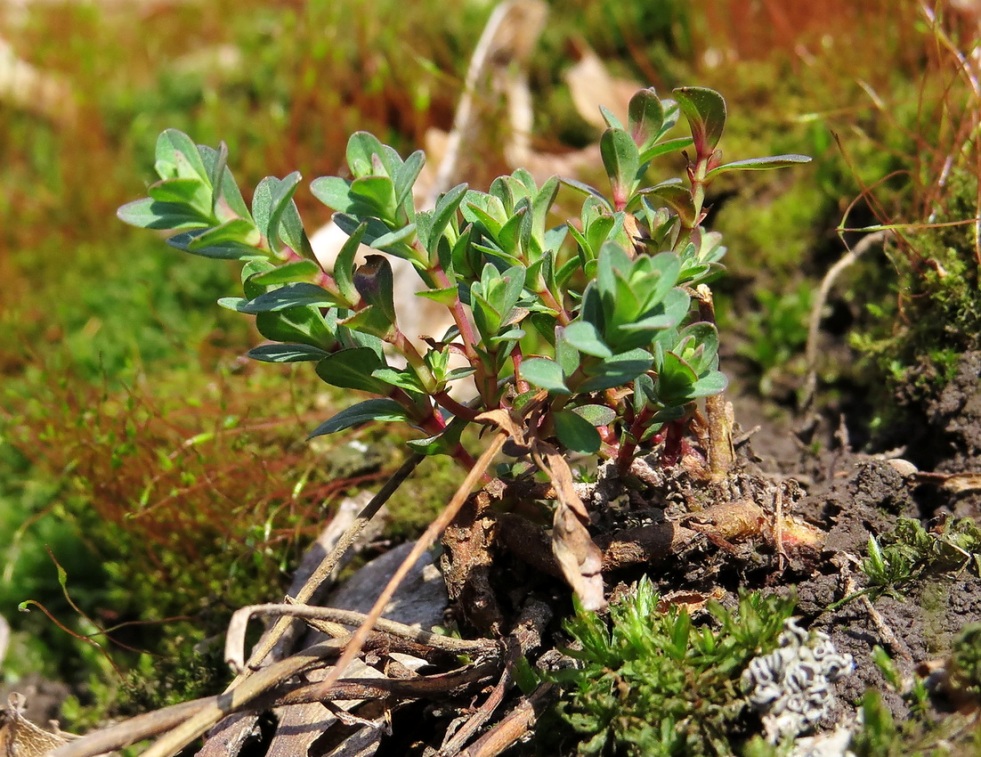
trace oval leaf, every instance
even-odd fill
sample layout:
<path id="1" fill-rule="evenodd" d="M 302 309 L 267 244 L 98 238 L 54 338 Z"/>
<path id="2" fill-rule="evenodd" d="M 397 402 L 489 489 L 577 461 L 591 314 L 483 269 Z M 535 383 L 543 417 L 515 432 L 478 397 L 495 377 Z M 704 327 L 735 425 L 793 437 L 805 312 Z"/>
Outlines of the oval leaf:
<path id="1" fill-rule="evenodd" d="M 545 358 L 531 358 L 522 362 L 520 370 L 521 378 L 534 385 L 555 394 L 567 394 L 571 393 L 566 385 L 562 369 L 559 364 L 552 360 Z"/>
<path id="2" fill-rule="evenodd" d="M 600 143 L 601 155 L 604 166 L 614 188 L 614 195 L 625 195 L 631 191 L 640 165 L 638 148 L 628 133 L 622 129 L 610 128 L 603 133 Z"/>
<path id="3" fill-rule="evenodd" d="M 628 124 L 631 135 L 638 148 L 642 153 L 654 143 L 660 134 L 664 121 L 664 108 L 654 89 L 649 88 L 640 90 L 630 99 L 628 107 Z"/>
<path id="4" fill-rule="evenodd" d="M 586 454 L 594 454 L 599 450 L 601 443 L 601 438 L 595 427 L 587 420 L 571 410 L 562 410 L 552 415 L 556 435 L 561 444 L 570 451 Z"/>
<path id="5" fill-rule="evenodd" d="M 712 89 L 700 87 L 683 87 L 672 90 L 682 111 L 689 122 L 696 152 L 699 159 L 706 158 L 713 153 L 720 140 L 725 127 L 727 117 L 725 100 L 719 93 Z"/>
<path id="6" fill-rule="evenodd" d="M 262 362 L 279 363 L 310 361 L 319 361 L 330 355 L 326 351 L 313 346 L 304 344 L 288 343 L 284 344 L 273 344 L 261 345 L 252 349 L 247 353 L 248 357 Z"/>
<path id="7" fill-rule="evenodd" d="M 337 432 L 355 426 L 374 421 L 388 422 L 409 420 L 408 415 L 401 405 L 391 399 L 381 398 L 368 400 L 357 404 L 340 412 L 319 426 L 309 435 L 308 439 Z"/>
<path id="8" fill-rule="evenodd" d="M 792 166 L 798 164 L 805 164 L 811 162 L 811 157 L 799 154 L 785 154 L 775 156 L 747 159 L 728 163 L 718 166 L 707 173 L 706 180 L 725 172 L 736 171 L 764 170 Z"/>

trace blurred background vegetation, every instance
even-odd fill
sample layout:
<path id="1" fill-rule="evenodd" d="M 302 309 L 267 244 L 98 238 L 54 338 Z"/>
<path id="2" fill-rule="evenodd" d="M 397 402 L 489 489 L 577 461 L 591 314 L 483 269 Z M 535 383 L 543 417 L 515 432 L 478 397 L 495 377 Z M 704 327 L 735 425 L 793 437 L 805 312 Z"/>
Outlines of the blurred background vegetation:
<path id="1" fill-rule="evenodd" d="M 1 674 L 9 685 L 35 674 L 69 683 L 76 698 L 63 714 L 71 725 L 220 687 L 220 635 L 233 608 L 281 595 L 297 558 L 345 492 L 381 480 L 403 454 L 385 429 L 360 430 L 316 447 L 302 440 L 340 398 L 326 394 L 309 371 L 244 363 L 241 356 L 258 339 L 247 320 L 215 307 L 216 298 L 238 292 L 234 267 L 186 256 L 115 220 L 116 207 L 143 194 L 160 130 L 176 126 L 204 145 L 225 141 L 242 188 L 296 169 L 308 180 L 340 171 L 349 132 L 365 128 L 405 152 L 422 145 L 429 127 L 449 129 L 472 49 L 493 7 L 490 2 L 445 3 L 347 0 L 215 0 L 124 0 L 0 2 L 0 66 L 11 66 L 14 55 L 55 79 L 44 96 L 23 101 L 0 73 L 0 613 L 16 631 Z M 822 380 L 840 392 L 880 388 L 879 400 L 865 403 L 865 428 L 888 420 L 888 383 L 947 376 L 959 353 L 979 347 L 977 197 L 978 66 L 970 56 L 979 34 L 971 3 L 883 0 L 786 3 L 773 0 L 551 0 L 549 19 L 529 68 L 535 108 L 534 146 L 550 151 L 583 147 L 599 135 L 573 108 L 563 75 L 588 46 L 618 75 L 664 91 L 684 83 L 714 87 L 725 95 L 732 113 L 723 147 L 732 159 L 788 152 L 814 156 L 807 169 L 726 179 L 715 188 L 713 224 L 727 236 L 730 275 L 722 285 L 725 370 L 742 376 L 747 387 L 790 405 L 801 376 L 807 317 L 818 281 L 859 234 L 839 230 L 904 223 L 886 254 L 869 254 L 849 271 L 829 306 L 828 331 L 850 358 L 822 365 Z M 439 461 L 428 461 L 412 491 L 395 504 L 401 540 L 422 527 L 454 488 L 454 472 Z M 505 167 L 492 124 L 470 183 L 483 187 Z M 355 439 L 373 446 L 372 463 L 345 469 L 330 461 Z M 302 189 L 296 197 L 309 232 L 328 220 L 330 213 Z M 487 102 L 488 113 L 504 117 L 501 103 Z"/>

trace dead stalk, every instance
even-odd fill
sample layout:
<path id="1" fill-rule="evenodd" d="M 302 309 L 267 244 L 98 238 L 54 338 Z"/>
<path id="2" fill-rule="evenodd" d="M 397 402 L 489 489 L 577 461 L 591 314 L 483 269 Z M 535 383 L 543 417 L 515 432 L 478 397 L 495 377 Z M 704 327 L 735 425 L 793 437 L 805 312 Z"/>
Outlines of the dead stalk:
<path id="1" fill-rule="evenodd" d="M 333 549 L 320 563 L 295 597 L 286 598 L 298 604 L 306 604 L 333 572 L 335 567 L 362 533 L 367 525 L 385 503 L 414 470 L 423 459 L 423 455 L 415 454 L 406 460 L 358 515 L 350 527 L 344 534 Z M 252 669 L 257 668 L 286 632 L 294 620 L 291 616 L 283 615 L 263 637 L 252 653 L 245 667 L 225 691 L 230 691 L 239 685 Z"/>
<path id="2" fill-rule="evenodd" d="M 359 653 L 385 607 L 398 587 L 418 559 L 452 520 L 507 439 L 507 434 L 499 433 L 468 475 L 447 508 L 428 528 L 386 586 L 361 626 L 349 640 L 332 640 L 335 645 L 339 643 L 345 648 L 339 659 L 322 683 L 325 688 L 337 682 L 344 670 Z M 283 679 L 284 675 L 294 675 L 302 670 L 287 672 L 279 669 L 288 663 L 296 666 L 308 655 L 307 651 L 257 671 L 221 696 L 219 706 L 207 708 L 168 733 L 144 753 L 144 757 L 168 757 L 178 752 L 213 726 L 225 716 L 251 701 Z M 340 554 L 341 543 L 331 554 Z M 291 622 L 287 617 L 281 623 Z M 381 499 L 381 491 L 375 499 Z M 385 491 L 391 488 L 386 484 Z"/>
<path id="3" fill-rule="evenodd" d="M 230 622 L 226 640 L 225 662 L 240 670 L 243 663 L 243 648 L 248 621 L 256 615 L 275 616 L 285 616 L 310 620 L 330 621 L 344 631 L 344 637 L 351 634 L 345 627 L 358 627 L 368 619 L 365 614 L 352 611 L 296 604 L 261 604 L 244 607 L 235 612 Z M 380 617 L 375 623 L 375 630 L 452 654 L 465 655 L 484 655 L 497 650 L 497 645 L 487 640 L 470 641 L 444 636 Z"/>
<path id="4" fill-rule="evenodd" d="M 344 652 L 324 682 L 325 687 L 339 679 L 344 669 L 360 652 L 365 641 L 397 589 L 416 562 L 426 550 L 430 548 L 439 536 L 456 516 L 474 488 L 503 446 L 508 437 L 507 433 L 498 433 L 467 476 L 446 508 L 437 519 L 433 521 L 411 550 L 409 554 L 389 581 L 364 621 L 345 648 Z"/>
<path id="5" fill-rule="evenodd" d="M 705 398 L 705 407 L 709 441 L 708 456 L 709 468 L 713 480 L 722 481 L 727 477 L 735 462 L 735 457 L 732 430 L 732 423 L 728 406 L 724 392 Z M 712 293 L 708 286 L 702 284 L 697 286 L 695 292 L 701 319 L 715 326 L 716 322 Z"/>

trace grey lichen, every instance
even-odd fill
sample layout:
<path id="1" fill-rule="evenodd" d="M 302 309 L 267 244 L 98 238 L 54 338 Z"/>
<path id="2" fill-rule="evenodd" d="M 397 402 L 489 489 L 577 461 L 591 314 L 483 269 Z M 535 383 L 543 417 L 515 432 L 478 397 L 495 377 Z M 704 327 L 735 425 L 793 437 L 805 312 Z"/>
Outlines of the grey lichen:
<path id="1" fill-rule="evenodd" d="M 828 714 L 834 701 L 833 682 L 852 671 L 854 664 L 851 655 L 838 653 L 827 634 L 820 632 L 810 632 L 799 627 L 794 619 L 788 619 L 778 641 L 779 647 L 771 653 L 753 659 L 741 677 L 749 702 L 762 716 L 767 739 L 774 744 L 785 742 L 812 728 Z"/>

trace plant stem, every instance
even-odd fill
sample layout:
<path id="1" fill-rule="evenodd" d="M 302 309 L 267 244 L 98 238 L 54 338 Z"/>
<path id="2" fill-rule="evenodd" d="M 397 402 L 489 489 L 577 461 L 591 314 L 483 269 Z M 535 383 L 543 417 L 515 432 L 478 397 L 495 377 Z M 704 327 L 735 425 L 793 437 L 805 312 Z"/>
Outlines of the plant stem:
<path id="1" fill-rule="evenodd" d="M 705 403 L 707 427 L 709 440 L 707 453 L 711 477 L 715 480 L 722 480 L 728 475 L 735 462 L 735 455 L 732 437 L 732 427 L 728 405 L 723 392 L 706 398 Z M 714 326 L 716 322 L 712 292 L 706 284 L 699 284 L 695 291 L 698 303 L 700 317 Z"/>

